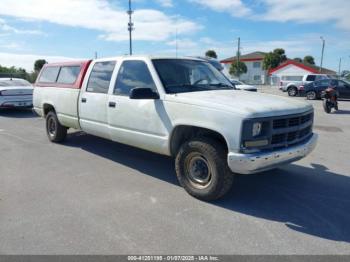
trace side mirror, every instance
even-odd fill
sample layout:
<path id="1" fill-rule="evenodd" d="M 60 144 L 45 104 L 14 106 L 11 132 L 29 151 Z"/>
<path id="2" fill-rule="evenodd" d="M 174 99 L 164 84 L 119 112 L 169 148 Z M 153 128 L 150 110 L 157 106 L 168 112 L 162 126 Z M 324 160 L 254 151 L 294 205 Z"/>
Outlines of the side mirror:
<path id="1" fill-rule="evenodd" d="M 159 94 L 150 88 L 133 88 L 130 92 L 129 98 L 132 99 L 160 99 Z"/>

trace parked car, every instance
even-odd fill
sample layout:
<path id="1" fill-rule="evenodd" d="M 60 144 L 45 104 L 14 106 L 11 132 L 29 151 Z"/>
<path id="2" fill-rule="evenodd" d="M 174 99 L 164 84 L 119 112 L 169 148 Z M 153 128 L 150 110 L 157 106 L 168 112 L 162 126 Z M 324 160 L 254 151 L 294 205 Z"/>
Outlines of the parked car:
<path id="1" fill-rule="evenodd" d="M 287 76 L 283 76 L 280 82 L 280 90 L 287 92 L 289 96 L 294 96 L 298 95 L 299 92 L 298 87 L 319 80 L 326 79 L 330 79 L 331 77 L 327 75 L 323 74 L 307 74 L 303 76 L 291 76 L 293 75 Z"/>
<path id="2" fill-rule="evenodd" d="M 231 83 L 237 88 L 235 89 L 241 90 L 257 92 L 257 87 L 250 85 L 248 85 L 238 80 L 234 79 L 230 79 Z"/>
<path id="3" fill-rule="evenodd" d="M 13 108 L 18 107 L 25 108 L 29 108 L 33 106 L 33 86 L 27 81 L 23 79 L 15 78 L 0 78 L 0 108 Z"/>
<path id="4" fill-rule="evenodd" d="M 339 98 L 350 98 L 350 83 L 347 82 L 342 80 L 330 79 L 323 79 L 325 80 L 321 80 L 313 82 L 299 88 L 300 90 L 300 94 L 301 96 L 305 96 L 310 100 L 321 99 L 321 95 L 322 91 L 326 90 L 329 86 L 335 87 L 339 94 Z"/>
<path id="5" fill-rule="evenodd" d="M 46 129 L 49 140 L 53 142 L 62 142 L 66 137 L 68 128 L 80 129 L 87 133 L 175 158 L 175 167 L 178 180 L 188 193 L 200 199 L 211 200 L 219 198 L 229 191 L 233 183 L 234 173 L 249 174 L 268 170 L 301 159 L 310 153 L 316 147 L 317 135 L 312 132 L 313 120 L 313 108 L 309 103 L 283 98 L 278 99 L 270 95 L 235 90 L 232 84 L 217 70 L 201 59 L 189 58 L 164 58 L 144 56 L 127 56 L 99 60 L 44 65 L 34 88 L 34 109 L 38 114 L 46 119 Z"/>

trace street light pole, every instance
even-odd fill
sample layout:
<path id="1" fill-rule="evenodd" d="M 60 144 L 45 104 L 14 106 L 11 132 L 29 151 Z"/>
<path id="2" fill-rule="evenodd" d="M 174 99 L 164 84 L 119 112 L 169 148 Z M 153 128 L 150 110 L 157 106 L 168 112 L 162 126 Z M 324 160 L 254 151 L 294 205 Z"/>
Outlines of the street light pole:
<path id="1" fill-rule="evenodd" d="M 134 25 L 132 21 L 132 16 L 133 12 L 131 8 L 131 0 L 129 0 L 129 11 L 128 9 L 127 13 L 129 16 L 128 28 L 129 34 L 129 54 L 131 55 L 133 54 L 132 45 L 132 32 L 134 29 Z"/>
<path id="2" fill-rule="evenodd" d="M 324 50 L 325 46 L 325 40 L 321 35 L 320 39 L 322 40 L 322 48 L 321 59 L 320 70 L 319 70 L 321 74 L 323 63 Z"/>

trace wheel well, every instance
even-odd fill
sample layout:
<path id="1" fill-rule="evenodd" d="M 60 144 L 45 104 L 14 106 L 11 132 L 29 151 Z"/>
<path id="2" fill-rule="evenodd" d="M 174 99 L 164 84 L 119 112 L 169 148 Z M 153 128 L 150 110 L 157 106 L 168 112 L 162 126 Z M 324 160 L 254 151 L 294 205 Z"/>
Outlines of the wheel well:
<path id="1" fill-rule="evenodd" d="M 181 126 L 177 126 L 173 131 L 171 137 L 170 146 L 171 156 L 175 156 L 184 142 L 189 140 L 195 137 L 201 136 L 202 137 L 209 137 L 216 140 L 217 141 L 223 145 L 226 151 L 228 151 L 228 146 L 224 137 L 219 133 L 215 131 L 209 129 L 192 126 L 189 126 L 183 125 Z"/>
<path id="2" fill-rule="evenodd" d="M 50 111 L 54 111 L 55 113 L 55 108 L 50 104 L 44 104 L 43 106 L 44 118 Z"/>
<path id="3" fill-rule="evenodd" d="M 289 90 L 293 88 L 297 89 L 298 88 L 294 85 L 290 85 L 292 86 L 288 86 L 287 90 Z"/>

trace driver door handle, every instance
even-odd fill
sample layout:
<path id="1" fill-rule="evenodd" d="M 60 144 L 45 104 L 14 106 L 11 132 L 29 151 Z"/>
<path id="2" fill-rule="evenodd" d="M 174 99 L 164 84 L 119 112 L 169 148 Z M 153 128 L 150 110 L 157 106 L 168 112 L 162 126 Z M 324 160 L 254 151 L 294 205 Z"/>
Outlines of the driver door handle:
<path id="1" fill-rule="evenodd" d="M 116 102 L 109 102 L 109 107 L 114 108 L 116 107 Z"/>
<path id="2" fill-rule="evenodd" d="M 82 98 L 81 101 L 82 103 L 86 103 L 87 101 L 87 99 L 86 98 Z"/>

